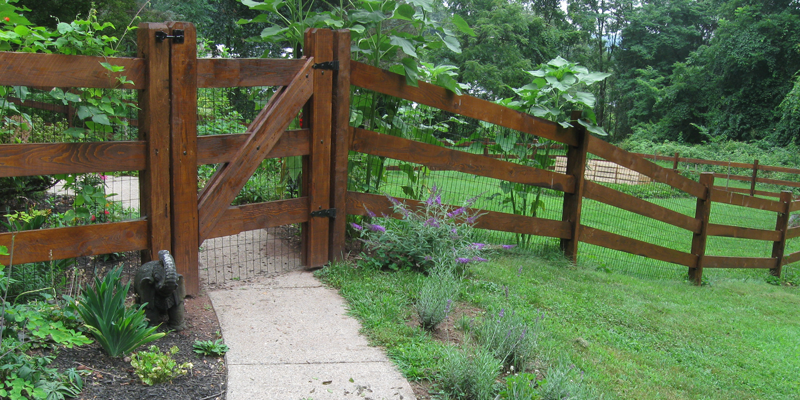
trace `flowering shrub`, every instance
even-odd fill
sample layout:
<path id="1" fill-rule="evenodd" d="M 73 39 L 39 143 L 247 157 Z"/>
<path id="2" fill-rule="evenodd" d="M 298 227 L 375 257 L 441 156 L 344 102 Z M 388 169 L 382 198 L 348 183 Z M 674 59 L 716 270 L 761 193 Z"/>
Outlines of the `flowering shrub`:
<path id="1" fill-rule="evenodd" d="M 479 215 L 470 209 L 477 198 L 468 199 L 462 207 L 456 208 L 442 204 L 440 190 L 434 185 L 427 200 L 416 210 L 410 208 L 396 199 L 389 197 L 395 212 L 402 215 L 402 222 L 384 226 L 374 222 L 376 215 L 368 210 L 369 222 L 361 224 L 351 223 L 352 228 L 360 232 L 368 256 L 361 264 L 379 268 L 388 268 L 396 270 L 406 268 L 418 268 L 426 272 L 438 267 L 453 271 L 463 271 L 467 263 L 487 261 L 478 255 L 490 247 L 482 243 L 475 243 L 471 240 L 474 224 Z"/>

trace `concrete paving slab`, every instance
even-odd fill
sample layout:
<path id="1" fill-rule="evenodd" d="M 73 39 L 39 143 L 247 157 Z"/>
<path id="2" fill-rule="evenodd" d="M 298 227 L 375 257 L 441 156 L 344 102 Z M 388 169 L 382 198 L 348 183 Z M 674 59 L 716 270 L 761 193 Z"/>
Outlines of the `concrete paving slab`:
<path id="1" fill-rule="evenodd" d="M 353 318 L 345 315 L 346 304 L 336 291 L 324 287 L 310 273 L 297 271 L 275 277 L 262 279 L 225 290 L 213 290 L 208 293 L 218 317 L 225 343 L 231 348 L 226 357 L 228 365 L 228 399 L 323 399 L 358 398 L 387 399 L 415 399 L 410 386 L 381 349 L 369 346 L 367 340 L 359 334 L 360 324 Z"/>

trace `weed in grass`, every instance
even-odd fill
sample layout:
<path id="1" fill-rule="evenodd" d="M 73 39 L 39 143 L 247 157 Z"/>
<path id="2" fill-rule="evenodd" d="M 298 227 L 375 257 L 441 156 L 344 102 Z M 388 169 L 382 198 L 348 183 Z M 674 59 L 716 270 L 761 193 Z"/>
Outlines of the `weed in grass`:
<path id="1" fill-rule="evenodd" d="M 450 347 L 441 361 L 439 371 L 438 380 L 436 385 L 444 399 L 483 400 L 494 398 L 496 392 L 495 381 L 501 367 L 501 363 L 493 357 L 491 353 L 482 348 L 474 348 L 463 351 Z"/>
<path id="2" fill-rule="evenodd" d="M 444 269 L 436 269 L 424 282 L 420 291 L 419 297 L 415 305 L 416 311 L 423 329 L 430 331 L 434 330 L 438 324 L 445 320 L 454 307 L 454 303 L 458 294 L 460 283 L 458 279 L 449 271 Z"/>
<path id="3" fill-rule="evenodd" d="M 542 398 L 537 388 L 538 383 L 535 375 L 530 373 L 521 373 L 507 376 L 505 381 L 506 385 L 504 389 L 498 394 L 499 399 L 518 400 L 538 400 Z"/>
<path id="4" fill-rule="evenodd" d="M 537 340 L 541 327 L 542 314 L 531 325 L 527 324 L 521 316 L 510 310 L 501 309 L 500 311 L 489 313 L 478 326 L 474 328 L 475 336 L 479 344 L 488 350 L 508 368 L 513 367 L 519 371 L 523 371 L 535 355 L 537 347 Z"/>

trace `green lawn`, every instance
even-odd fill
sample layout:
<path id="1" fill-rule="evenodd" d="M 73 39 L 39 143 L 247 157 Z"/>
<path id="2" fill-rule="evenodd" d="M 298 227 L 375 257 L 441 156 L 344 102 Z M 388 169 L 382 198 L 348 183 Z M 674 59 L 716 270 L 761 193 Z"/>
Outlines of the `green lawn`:
<path id="1" fill-rule="evenodd" d="M 761 279 L 716 279 L 706 286 L 698 287 L 676 279 L 639 278 L 595 269 L 593 263 L 571 266 L 554 254 L 545 259 L 519 251 L 515 254 L 497 255 L 488 263 L 474 265 L 460 294 L 461 307 L 467 304 L 485 310 L 504 308 L 518 313 L 531 323 L 544 312 L 542 333 L 539 342 L 538 368 L 545 370 L 558 359 L 567 358 L 585 373 L 586 383 L 610 399 L 797 399 L 800 389 L 800 321 L 796 317 L 800 302 L 797 287 L 770 286 Z M 412 306 L 424 277 L 409 271 L 390 273 L 337 264 L 322 269 L 318 274 L 325 282 L 339 289 L 350 305 L 350 312 L 362 321 L 365 333 L 375 345 L 385 346 L 389 354 L 409 379 L 427 380 L 437 376 L 440 359 L 449 345 L 436 340 L 409 321 L 414 312 Z"/>

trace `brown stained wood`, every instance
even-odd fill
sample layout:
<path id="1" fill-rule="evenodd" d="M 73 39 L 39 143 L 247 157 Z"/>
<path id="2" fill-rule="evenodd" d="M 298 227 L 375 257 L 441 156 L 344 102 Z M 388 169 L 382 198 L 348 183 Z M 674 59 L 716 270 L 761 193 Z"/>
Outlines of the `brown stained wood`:
<path id="1" fill-rule="evenodd" d="M 800 237 L 800 227 L 797 227 L 793 228 L 789 228 L 786 233 L 786 240 L 795 238 Z"/>
<path id="2" fill-rule="evenodd" d="M 756 229 L 733 226 L 714 224 L 709 224 L 707 236 L 715 236 L 748 239 L 770 241 L 776 241 L 781 239 L 781 231 Z"/>
<path id="3" fill-rule="evenodd" d="M 571 237 L 572 231 L 570 225 L 567 221 L 561 221 L 497 212 L 474 209 L 468 209 L 469 214 L 476 213 L 480 214 L 475 223 L 474 228 L 514 233 L 567 239 Z M 401 219 L 402 215 L 394 212 L 391 201 L 385 196 L 355 192 L 347 192 L 347 214 L 358 215 L 367 215 L 367 209 L 378 215 L 384 215 L 394 218 Z M 398 200 L 415 210 L 424 207 L 423 202 L 414 200 L 402 198 Z M 453 211 L 459 206 L 447 206 Z"/>
<path id="4" fill-rule="evenodd" d="M 750 208 L 779 212 L 783 211 L 783 204 L 779 201 L 771 200 L 748 196 L 733 192 L 728 192 L 716 189 L 711 189 L 711 200 L 714 202 L 730 204 Z"/>
<path id="5" fill-rule="evenodd" d="M 179 273 L 184 276 L 187 295 L 194 296 L 199 293 L 198 251 L 200 242 L 198 235 L 197 163 L 197 66 L 196 29 L 191 23 L 173 22 L 168 25 L 171 32 L 177 29 L 184 29 L 184 44 L 170 43 L 171 52 L 170 69 L 171 103 L 170 117 L 171 133 L 170 154 L 171 188 L 172 240 L 173 256 Z"/>
<path id="6" fill-rule="evenodd" d="M 433 170 L 452 170 L 470 174 L 553 189 L 569 193 L 573 193 L 575 189 L 575 179 L 571 176 L 485 157 L 481 155 L 452 150 L 444 147 L 428 144 L 357 128 L 351 128 L 353 132 L 353 141 L 351 150 L 425 165 Z"/>
<path id="7" fill-rule="evenodd" d="M 792 264 L 793 263 L 800 261 L 800 252 L 795 252 L 783 258 L 782 263 L 784 265 Z"/>
<path id="8" fill-rule="evenodd" d="M 7 233 L 0 233 L 0 246 L 6 246 L 13 257 L 14 265 L 95 255 L 142 250 L 148 248 L 147 229 L 148 223 L 144 220 L 97 224 L 75 227 L 44 229 Z M 0 264 L 10 265 L 12 261 L 10 256 L 0 256 Z"/>
<path id="9" fill-rule="evenodd" d="M 348 157 L 351 139 L 349 122 L 350 112 L 350 46 L 351 38 L 349 30 L 336 30 L 334 34 L 333 59 L 339 61 L 339 70 L 334 72 L 332 92 L 332 115 L 331 128 L 332 132 L 331 151 L 331 201 L 330 206 L 338 210 L 339 214 L 331 222 L 330 230 L 329 253 L 330 260 L 335 261 L 343 260 L 345 256 L 346 224 L 346 204 L 348 177 Z"/>
<path id="10" fill-rule="evenodd" d="M 331 148 L 332 86 L 333 71 L 327 71 L 323 69 L 314 69 L 313 92 L 309 111 L 312 134 L 309 162 L 309 169 L 303 172 L 309 174 L 309 212 L 329 209 L 331 200 Z M 331 218 L 319 216 L 310 218 L 307 224 L 308 229 L 306 267 L 319 267 L 329 262 L 330 223 Z M 328 62 L 333 60 L 333 31 L 325 29 L 312 29 L 306 31 L 306 40 L 313 39 L 312 55 L 316 63 Z"/>
<path id="11" fill-rule="evenodd" d="M 594 200 L 663 222 L 688 230 L 694 233 L 700 233 L 702 222 L 696 219 L 663 207 L 635 197 L 609 188 L 593 182 L 586 182 L 586 187 L 584 191 L 584 197 Z"/>
<path id="12" fill-rule="evenodd" d="M 774 241 L 771 255 L 776 261 L 770 271 L 771 275 L 778 277 L 781 277 L 782 267 L 782 262 L 785 252 L 789 227 L 790 211 L 789 212 L 793 195 L 792 191 L 782 191 L 780 200 L 783 204 L 783 211 L 777 214 L 776 223 L 776 231 L 780 232 L 780 237 Z"/>
<path id="13" fill-rule="evenodd" d="M 584 127 L 576 123 L 581 117 L 581 111 L 573 111 L 571 115 L 574 129 L 577 133 L 578 144 L 568 146 L 566 155 L 567 159 L 565 170 L 566 175 L 572 177 L 575 182 L 573 193 L 564 193 L 562 212 L 562 221 L 569 224 L 571 234 L 569 238 L 560 240 L 560 247 L 565 257 L 577 264 L 578 249 L 581 225 L 582 202 L 586 184 L 586 171 L 588 142 L 586 138 L 588 134 Z"/>
<path id="14" fill-rule="evenodd" d="M 700 159 L 692 158 L 678 158 L 679 162 L 686 163 L 704 165 L 724 166 L 734 168 L 751 169 L 753 168 L 753 164 L 733 162 Z M 759 170 L 775 172 L 783 172 L 787 173 L 800 174 L 800 169 L 785 167 L 758 165 Z M 632 153 L 647 159 L 651 159 L 659 161 L 673 161 L 675 157 L 640 153 Z"/>
<path id="15" fill-rule="evenodd" d="M 694 284 L 698 286 L 702 284 L 702 279 L 705 255 L 707 243 L 710 215 L 712 203 L 710 193 L 712 189 L 714 181 L 714 174 L 709 172 L 703 172 L 699 178 L 699 182 L 704 188 L 705 192 L 702 197 L 698 197 L 696 201 L 696 206 L 695 219 L 701 223 L 700 232 L 695 232 L 692 237 L 691 252 L 696 258 L 696 264 L 689 266 L 688 273 L 689 278 Z"/>
<path id="16" fill-rule="evenodd" d="M 198 59 L 198 78 L 197 87 L 204 88 L 244 87 L 265 86 L 286 86 L 303 66 L 305 62 L 300 59 Z"/>
<path id="17" fill-rule="evenodd" d="M 50 111 L 63 114 L 68 114 L 70 107 L 65 105 L 29 100 L 22 101 L 21 99 L 13 97 L 9 97 L 5 99 L 14 104 L 19 106 L 33 108 L 37 109 Z"/>
<path id="18" fill-rule="evenodd" d="M 686 266 L 694 266 L 697 261 L 697 257 L 692 254 L 686 253 L 619 235 L 586 226 L 582 226 L 579 240 L 582 242 L 649 258 Z"/>
<path id="19" fill-rule="evenodd" d="M 312 94 L 311 66 L 314 59 L 308 59 L 304 68 L 296 77 L 295 81 L 283 90 L 278 91 L 246 131 L 249 137 L 236 154 L 231 162 L 217 171 L 200 195 L 199 202 L 199 232 L 201 240 L 205 240 L 230 204 L 267 154 L 271 151 L 284 131 L 295 117 L 299 109 Z"/>
<path id="20" fill-rule="evenodd" d="M 142 58 L 146 69 L 144 88 L 138 92 L 139 111 L 138 116 L 138 128 L 139 139 L 147 142 L 146 157 L 146 169 L 139 174 L 140 202 L 141 215 L 148 218 L 148 249 L 141 253 L 142 263 L 157 259 L 158 250 L 167 250 L 172 252 L 172 234 L 170 200 L 170 94 L 169 90 L 170 46 L 169 42 L 156 42 L 155 31 L 167 31 L 167 26 L 162 23 L 141 23 L 137 31 L 138 57 Z"/>
<path id="21" fill-rule="evenodd" d="M 0 85 L 7 86 L 35 86 L 44 88 L 65 87 L 110 88 L 139 89 L 144 88 L 144 64 L 141 58 L 121 58 L 31 53 L 0 52 Z M 100 62 L 107 62 L 112 65 L 123 66 L 125 71 L 112 73 L 101 65 Z M 124 76 L 135 84 L 120 85 L 117 77 Z"/>
<path id="22" fill-rule="evenodd" d="M 242 232 L 304 222 L 308 221 L 309 216 L 308 209 L 308 197 L 301 198 L 228 207 L 221 220 L 210 234 L 209 238 L 213 238 L 234 235 Z"/>
<path id="23" fill-rule="evenodd" d="M 589 152 L 607 160 L 651 178 L 658 182 L 664 183 L 690 194 L 695 197 L 701 198 L 705 195 L 706 191 L 705 187 L 699 183 L 691 180 L 670 169 L 664 168 L 646 160 L 642 157 L 626 151 L 622 149 L 593 136 L 589 135 Z"/>
<path id="24" fill-rule="evenodd" d="M 231 134 L 229 135 L 220 135 L 202 136 L 198 137 L 198 165 L 227 163 L 231 161 L 244 143 L 246 143 L 249 136 L 248 134 Z M 309 149 L 310 131 L 307 129 L 285 131 L 273 148 L 264 158 L 277 158 L 306 155 L 309 154 Z"/>
<path id="25" fill-rule="evenodd" d="M 714 186 L 713 188 L 718 190 L 734 192 L 739 193 L 750 193 L 750 189 L 740 188 L 736 188 L 721 186 Z M 772 192 L 755 190 L 755 194 L 760 196 L 780 198 L 780 193 Z"/>
<path id="26" fill-rule="evenodd" d="M 796 187 L 800 187 L 800 182 L 795 182 L 791 181 L 781 180 L 766 178 L 757 177 L 755 182 L 761 183 L 765 183 L 777 185 L 781 186 Z M 715 176 L 724 179 L 729 179 L 733 180 L 740 181 L 752 182 L 752 176 L 746 176 L 736 175 L 721 173 L 716 173 Z M 759 165 L 757 170 L 765 170 L 767 166 Z M 748 194 L 751 190 L 747 190 Z M 760 192 L 756 191 L 756 195 Z"/>
<path id="27" fill-rule="evenodd" d="M 705 256 L 704 261 L 704 268 L 744 269 L 772 269 L 778 261 L 774 258 L 737 257 Z"/>
<path id="28" fill-rule="evenodd" d="M 563 129 L 556 123 L 529 115 L 491 102 L 466 95 L 459 96 L 442 87 L 436 86 L 422 81 L 418 82 L 419 87 L 413 87 L 406 85 L 404 76 L 370 66 L 356 61 L 351 61 L 351 80 L 353 85 L 388 95 L 405 99 L 457 114 L 494 124 L 525 133 L 572 145 L 578 144 L 576 131 L 572 129 Z"/>
<path id="29" fill-rule="evenodd" d="M 758 165 L 759 163 L 757 159 L 754 162 L 752 170 L 751 186 L 750 191 L 750 196 L 755 196 L 755 188 L 758 177 Z"/>
<path id="30" fill-rule="evenodd" d="M 789 212 L 794 212 L 800 210 L 800 201 L 792 201 L 792 202 L 789 209 L 791 211 Z"/>
<path id="31" fill-rule="evenodd" d="M 107 142 L 73 143 L 15 144 L 0 145 L 0 177 L 62 174 L 67 173 L 81 173 L 144 170 L 146 165 L 146 142 L 139 141 L 135 142 Z"/>

